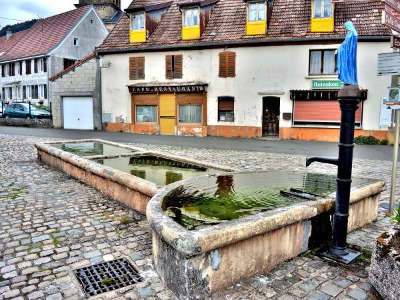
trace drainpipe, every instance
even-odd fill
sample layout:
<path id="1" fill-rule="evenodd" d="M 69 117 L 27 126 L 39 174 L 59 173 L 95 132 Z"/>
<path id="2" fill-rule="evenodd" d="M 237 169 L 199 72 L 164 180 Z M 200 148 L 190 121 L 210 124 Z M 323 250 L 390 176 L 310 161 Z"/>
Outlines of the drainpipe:
<path id="1" fill-rule="evenodd" d="M 102 73 L 100 61 L 100 58 L 97 54 L 96 58 L 97 72 L 96 81 L 97 91 L 97 95 L 96 95 L 98 100 L 99 108 L 100 115 L 99 116 L 100 122 L 100 126 L 101 130 L 104 130 L 103 125 L 103 121 L 102 117 L 103 112 L 102 107 Z"/>

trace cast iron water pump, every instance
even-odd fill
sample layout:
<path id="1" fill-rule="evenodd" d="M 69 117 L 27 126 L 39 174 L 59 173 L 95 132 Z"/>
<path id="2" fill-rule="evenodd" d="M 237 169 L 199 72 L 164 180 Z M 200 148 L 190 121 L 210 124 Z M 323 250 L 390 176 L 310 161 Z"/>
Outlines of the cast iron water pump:
<path id="1" fill-rule="evenodd" d="M 328 252 L 323 253 L 322 255 L 348 264 L 361 254 L 347 248 L 347 237 L 349 210 L 351 184 L 354 141 L 355 115 L 361 96 L 360 88 L 356 85 L 346 85 L 338 92 L 338 98 L 340 105 L 341 113 L 341 117 L 339 147 L 339 158 L 315 157 L 306 158 L 306 166 L 308 166 L 313 162 L 329 163 L 338 166 L 337 179 L 336 201 L 335 212 L 333 222 L 333 233 L 332 242 Z"/>

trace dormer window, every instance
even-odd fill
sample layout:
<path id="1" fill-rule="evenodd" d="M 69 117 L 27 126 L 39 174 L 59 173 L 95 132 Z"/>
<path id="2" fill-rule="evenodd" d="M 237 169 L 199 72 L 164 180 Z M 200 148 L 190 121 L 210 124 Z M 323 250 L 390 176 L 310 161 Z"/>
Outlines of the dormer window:
<path id="1" fill-rule="evenodd" d="M 198 7 L 191 7 L 189 8 L 184 8 L 182 11 L 182 40 L 199 39 L 200 37 L 200 8 Z"/>
<path id="2" fill-rule="evenodd" d="M 145 29 L 145 13 L 143 12 L 139 13 L 136 13 L 132 15 L 132 30 L 135 31 L 140 31 Z"/>
<path id="3" fill-rule="evenodd" d="M 267 18 L 266 1 L 252 1 L 247 3 L 247 13 L 246 34 L 249 35 L 254 35 L 265 34 L 266 32 L 266 20 Z"/>
<path id="4" fill-rule="evenodd" d="M 142 12 L 136 12 L 132 14 L 131 15 L 131 23 L 130 38 L 130 42 L 133 43 L 143 42 L 146 41 L 146 22 L 145 13 L 144 11 Z"/>
<path id="5" fill-rule="evenodd" d="M 265 2 L 256 2 L 252 3 L 250 2 L 248 6 L 248 21 L 251 22 L 264 21 L 266 17 L 265 12 Z"/>
<path id="6" fill-rule="evenodd" d="M 314 1 L 313 18 L 331 18 L 332 16 L 332 0 L 316 0 Z"/>
<path id="7" fill-rule="evenodd" d="M 311 16 L 312 14 L 311 23 L 311 32 L 334 32 L 334 5 L 331 0 L 312 0 L 312 7 Z"/>

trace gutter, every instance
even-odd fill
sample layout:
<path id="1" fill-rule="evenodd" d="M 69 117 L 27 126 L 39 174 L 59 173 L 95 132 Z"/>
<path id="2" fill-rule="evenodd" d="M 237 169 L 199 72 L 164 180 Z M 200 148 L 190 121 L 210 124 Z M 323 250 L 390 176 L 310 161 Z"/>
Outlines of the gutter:
<path id="1" fill-rule="evenodd" d="M 315 38 L 297 38 L 285 39 L 279 38 L 267 39 L 230 41 L 214 42 L 200 42 L 195 44 L 185 45 L 170 45 L 152 46 L 133 48 L 117 48 L 105 50 L 96 50 L 96 55 L 109 54 L 116 54 L 125 53 L 144 52 L 169 51 L 186 50 L 195 50 L 211 48 L 238 47 L 266 46 L 270 46 L 282 44 L 297 44 L 299 43 L 304 44 L 318 42 L 337 43 L 337 42 L 341 43 L 345 38 L 334 37 L 317 37 Z M 359 36 L 358 40 L 361 42 L 390 42 L 391 36 Z"/>

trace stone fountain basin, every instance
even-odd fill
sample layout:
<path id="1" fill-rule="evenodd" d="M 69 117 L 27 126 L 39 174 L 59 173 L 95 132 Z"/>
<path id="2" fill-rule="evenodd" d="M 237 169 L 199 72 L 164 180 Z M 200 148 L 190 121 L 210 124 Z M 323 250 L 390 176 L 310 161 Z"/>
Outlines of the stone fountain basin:
<path id="1" fill-rule="evenodd" d="M 148 151 L 142 148 L 129 146 L 98 139 L 86 139 L 84 140 L 76 140 L 58 141 L 46 143 L 40 143 L 34 144 L 38 152 L 38 158 L 43 162 L 62 171 L 75 178 L 95 188 L 104 194 L 138 212 L 145 214 L 147 204 L 150 200 L 163 186 L 108 166 L 100 164 L 95 160 L 110 159 L 120 157 L 145 155 L 168 160 L 209 170 L 216 173 L 233 171 L 226 167 L 216 165 L 212 165 L 202 162 L 174 155 L 167 154 L 155 151 Z M 106 145 L 113 150 L 119 150 L 118 154 L 114 155 L 110 153 L 82 156 L 62 150 L 59 146 L 63 144 L 73 145 L 74 144 L 86 144 L 93 143 Z"/>
<path id="2" fill-rule="evenodd" d="M 164 282 L 175 294 L 180 299 L 203 299 L 242 280 L 251 278 L 258 274 L 265 273 L 281 263 L 306 251 L 315 236 L 323 237 L 326 241 L 330 235 L 322 229 L 329 221 L 335 205 L 335 193 L 331 193 L 327 197 L 312 201 L 306 201 L 264 212 L 257 213 L 211 226 L 202 227 L 195 230 L 188 230 L 177 223 L 166 214 L 162 208 L 165 197 L 186 184 L 197 184 L 192 178 L 165 187 L 151 199 L 147 208 L 147 218 L 152 228 L 153 244 L 153 256 L 155 267 Z M 384 188 L 384 181 L 370 181 L 366 184 L 352 187 L 350 202 L 349 232 L 377 219 L 379 195 Z M 263 172 L 270 176 L 272 172 Z"/>

